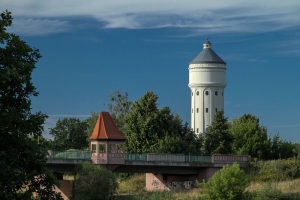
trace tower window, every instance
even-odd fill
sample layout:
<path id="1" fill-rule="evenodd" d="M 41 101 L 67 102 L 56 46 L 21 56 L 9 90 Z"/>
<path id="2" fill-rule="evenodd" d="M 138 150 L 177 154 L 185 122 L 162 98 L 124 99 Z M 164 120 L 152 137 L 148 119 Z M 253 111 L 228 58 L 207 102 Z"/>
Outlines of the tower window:
<path id="1" fill-rule="evenodd" d="M 192 91 L 192 95 L 193 97 L 193 93 Z"/>
<path id="2" fill-rule="evenodd" d="M 215 111 L 218 112 L 218 110 L 219 109 L 215 108 Z"/>
<path id="3" fill-rule="evenodd" d="M 192 108 L 192 112 L 193 114 L 193 110 Z"/>
<path id="4" fill-rule="evenodd" d="M 197 97 L 199 95 L 199 91 L 197 91 Z"/>
<path id="5" fill-rule="evenodd" d="M 208 108 L 206 108 L 206 113 L 208 113 Z"/>
<path id="6" fill-rule="evenodd" d="M 197 114 L 199 112 L 199 108 L 197 108 Z"/>
<path id="7" fill-rule="evenodd" d="M 223 90 L 222 92 L 222 97 L 223 95 Z"/>
<path id="8" fill-rule="evenodd" d="M 215 91 L 215 95 L 217 96 L 218 95 L 218 91 Z"/>
<path id="9" fill-rule="evenodd" d="M 207 95 L 209 95 L 209 92 L 207 91 L 204 93 Z"/>
<path id="10" fill-rule="evenodd" d="M 199 133 L 199 128 L 197 128 L 197 133 Z"/>

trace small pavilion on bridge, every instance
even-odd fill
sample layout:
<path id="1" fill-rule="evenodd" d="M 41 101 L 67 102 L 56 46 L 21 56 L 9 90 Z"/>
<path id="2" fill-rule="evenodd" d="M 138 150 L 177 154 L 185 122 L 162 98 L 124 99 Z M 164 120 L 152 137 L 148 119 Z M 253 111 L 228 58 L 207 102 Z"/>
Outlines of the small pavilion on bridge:
<path id="1" fill-rule="evenodd" d="M 90 149 L 91 147 L 91 160 L 96 164 L 124 164 L 124 144 L 126 140 L 125 136 L 120 132 L 109 113 L 107 112 L 100 112 L 100 113 L 95 126 L 92 134 L 89 139 L 91 144 Z"/>

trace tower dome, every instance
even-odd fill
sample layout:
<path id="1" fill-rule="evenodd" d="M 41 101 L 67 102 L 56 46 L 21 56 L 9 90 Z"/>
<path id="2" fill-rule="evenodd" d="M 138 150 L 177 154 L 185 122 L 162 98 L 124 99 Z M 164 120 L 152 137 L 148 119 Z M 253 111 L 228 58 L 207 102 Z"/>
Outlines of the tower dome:
<path id="1" fill-rule="evenodd" d="M 190 64 L 203 63 L 217 63 L 226 64 L 211 48 L 212 44 L 207 39 L 203 45 L 203 49 L 190 63 Z"/>
<path id="2" fill-rule="evenodd" d="M 189 86 L 191 90 L 191 127 L 196 134 L 204 133 L 206 129 L 211 123 L 215 114 L 219 110 L 224 110 L 224 90 L 226 86 L 226 63 L 212 50 L 210 41 L 207 39 L 203 45 L 203 49 L 189 64 Z"/>

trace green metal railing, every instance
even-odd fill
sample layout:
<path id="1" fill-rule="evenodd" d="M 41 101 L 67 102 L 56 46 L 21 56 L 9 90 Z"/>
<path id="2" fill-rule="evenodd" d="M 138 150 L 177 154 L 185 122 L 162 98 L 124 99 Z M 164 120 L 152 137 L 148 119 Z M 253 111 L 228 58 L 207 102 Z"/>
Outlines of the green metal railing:
<path id="1" fill-rule="evenodd" d="M 185 155 L 185 162 L 196 162 L 200 163 L 198 162 L 203 163 L 212 163 L 212 156 L 210 155 Z"/>
<path id="2" fill-rule="evenodd" d="M 87 160 L 91 159 L 91 152 L 89 151 L 72 150 L 63 151 L 53 150 L 52 150 L 51 160 L 52 159 L 80 159 Z"/>
<path id="3" fill-rule="evenodd" d="M 180 162 L 189 162 L 208 163 L 212 163 L 212 156 L 210 155 L 192 155 L 176 154 L 141 154 L 125 153 L 124 155 L 124 159 L 127 161 L 161 161 Z M 152 157 L 150 159 L 149 155 Z"/>
<path id="4" fill-rule="evenodd" d="M 137 154 L 125 153 L 124 155 L 124 159 L 130 161 L 147 161 L 147 154 Z"/>
<path id="5" fill-rule="evenodd" d="M 208 163 L 212 163 L 212 156 L 210 155 L 195 155 L 173 154 L 157 154 L 153 153 L 149 154 L 143 154 L 125 153 L 124 156 L 124 160 L 127 161 L 157 161 L 178 162 L 187 162 Z M 56 150 L 52 150 L 50 154 L 49 159 L 78 159 L 87 160 L 91 159 L 91 153 L 90 151 L 70 150 L 62 151 Z"/>

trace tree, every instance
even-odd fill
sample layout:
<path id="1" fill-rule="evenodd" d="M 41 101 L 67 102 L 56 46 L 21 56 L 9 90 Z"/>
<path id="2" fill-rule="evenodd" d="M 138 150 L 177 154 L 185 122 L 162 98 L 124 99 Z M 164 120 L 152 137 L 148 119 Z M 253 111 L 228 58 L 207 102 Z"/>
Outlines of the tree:
<path id="1" fill-rule="evenodd" d="M 114 175 L 110 172 L 103 168 L 99 165 L 94 165 L 88 162 L 84 162 L 77 165 L 76 168 L 77 175 L 75 181 L 75 188 L 72 199 L 77 200 L 98 200 L 110 198 L 108 197 L 113 194 L 118 187 L 117 181 Z"/>
<path id="2" fill-rule="evenodd" d="M 128 93 L 126 92 L 122 95 L 120 90 L 116 90 L 108 96 L 112 104 L 108 104 L 107 106 L 111 116 L 113 119 L 116 125 L 122 133 L 124 132 L 126 125 L 125 118 L 128 113 L 129 113 L 132 103 L 128 98 Z"/>
<path id="3" fill-rule="evenodd" d="M 266 128 L 259 125 L 259 119 L 251 114 L 245 114 L 239 118 L 236 118 L 232 120 L 230 131 L 234 137 L 233 148 L 233 153 L 240 155 L 250 155 L 257 158 L 262 159 L 267 159 L 269 155 L 270 149 L 270 141 L 269 141 Z"/>
<path id="4" fill-rule="evenodd" d="M 204 154 L 230 154 L 232 151 L 231 146 L 233 141 L 233 137 L 232 136 L 229 132 L 229 126 L 228 119 L 224 117 L 224 113 L 222 109 L 216 113 L 213 120 L 212 125 L 207 128 L 204 137 L 204 143 L 202 148 Z"/>
<path id="5" fill-rule="evenodd" d="M 91 116 L 84 120 L 87 124 L 87 139 L 86 139 L 88 143 L 90 142 L 89 139 L 92 134 L 96 124 L 97 120 L 99 116 L 99 113 L 93 112 L 91 112 Z"/>
<path id="6" fill-rule="evenodd" d="M 7 27 L 11 26 L 12 22 L 11 12 L 6 11 L 1 13 L 0 28 L 0 134 L 0 199 L 30 199 L 34 191 L 42 199 L 52 199 L 61 197 L 52 190 L 56 180 L 50 171 L 46 168 L 47 154 L 47 150 L 44 143 L 39 143 L 38 139 L 42 134 L 44 121 L 47 116 L 41 112 L 31 113 L 31 97 L 39 95 L 31 80 L 31 75 L 36 63 L 41 56 L 38 49 L 32 48 L 17 36 L 6 31 Z"/>
<path id="7" fill-rule="evenodd" d="M 270 138 L 270 150 L 268 154 L 268 159 L 283 159 L 292 158 L 297 156 L 297 153 L 295 152 L 296 146 L 297 145 L 293 143 L 285 140 L 282 140 L 279 135 L 280 134 L 276 134 L 272 137 L 274 138 Z"/>
<path id="8" fill-rule="evenodd" d="M 205 195 L 206 199 L 211 200 L 238 200 L 243 199 L 243 193 L 245 189 L 248 185 L 249 184 L 249 180 L 246 174 L 239 166 L 239 164 L 235 163 L 231 166 L 227 165 L 225 166 L 220 170 L 215 173 L 207 183 L 201 183 L 201 186 L 204 188 L 203 192 Z"/>
<path id="9" fill-rule="evenodd" d="M 125 134 L 127 138 L 126 145 L 126 152 L 143 153 L 184 153 L 190 151 L 195 151 L 195 145 L 196 138 L 195 134 L 191 132 L 187 125 L 188 124 L 182 125 L 182 121 L 178 115 L 171 113 L 170 107 L 157 108 L 157 103 L 158 96 L 151 92 L 146 92 L 140 99 L 132 104 L 132 108 L 125 118 L 126 125 Z"/>
<path id="10" fill-rule="evenodd" d="M 65 118 L 61 120 L 59 119 L 56 124 L 55 128 L 50 128 L 50 130 L 49 134 L 55 137 L 52 143 L 52 148 L 61 150 L 74 149 L 83 149 L 88 148 L 89 144 L 87 140 L 86 139 L 87 133 L 87 129 L 88 125 L 86 121 L 81 121 L 77 118 L 71 118 Z"/>

